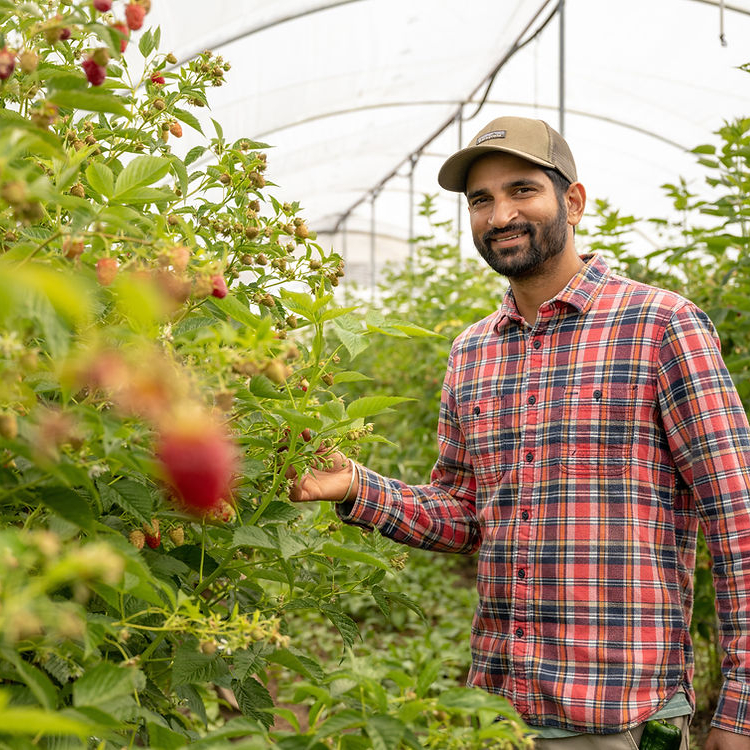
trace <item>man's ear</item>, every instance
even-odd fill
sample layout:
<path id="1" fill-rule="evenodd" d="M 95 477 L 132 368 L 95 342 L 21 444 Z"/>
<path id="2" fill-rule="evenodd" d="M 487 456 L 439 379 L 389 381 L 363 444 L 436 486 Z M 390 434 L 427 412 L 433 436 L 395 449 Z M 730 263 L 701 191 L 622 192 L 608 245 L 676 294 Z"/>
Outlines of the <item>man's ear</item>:
<path id="1" fill-rule="evenodd" d="M 568 224 L 575 227 L 581 220 L 584 213 L 586 201 L 586 192 L 584 186 L 579 182 L 574 182 L 568 188 L 565 197 L 565 201 L 567 209 Z"/>

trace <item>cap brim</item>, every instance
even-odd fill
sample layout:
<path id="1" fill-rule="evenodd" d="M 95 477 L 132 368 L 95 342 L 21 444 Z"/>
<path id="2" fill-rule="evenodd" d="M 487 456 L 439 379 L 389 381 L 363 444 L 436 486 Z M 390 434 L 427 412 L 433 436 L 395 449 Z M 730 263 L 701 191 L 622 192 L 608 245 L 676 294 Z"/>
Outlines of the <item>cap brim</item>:
<path id="1" fill-rule="evenodd" d="M 492 145 L 482 145 L 478 146 L 470 146 L 456 153 L 447 159 L 438 173 L 438 182 L 444 189 L 455 192 L 465 192 L 467 174 L 472 164 L 481 156 L 492 153 L 508 153 L 544 167 L 556 168 L 552 162 L 535 157 L 515 149 Z"/>

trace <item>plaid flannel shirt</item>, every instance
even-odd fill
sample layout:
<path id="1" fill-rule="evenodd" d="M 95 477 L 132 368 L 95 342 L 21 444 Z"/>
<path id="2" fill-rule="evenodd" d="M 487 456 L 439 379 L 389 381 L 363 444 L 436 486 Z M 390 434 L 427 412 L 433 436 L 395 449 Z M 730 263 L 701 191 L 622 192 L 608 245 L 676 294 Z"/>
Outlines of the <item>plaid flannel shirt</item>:
<path id="1" fill-rule="evenodd" d="M 472 624 L 472 663 L 468 683 L 508 697 L 529 724 L 586 732 L 613 733 L 645 721 L 683 687 L 694 706 L 692 645 L 689 633 L 697 530 L 700 521 L 712 555 L 723 646 L 725 682 L 713 725 L 750 735 L 748 652 L 750 645 L 750 433 L 746 415 L 722 359 L 715 330 L 704 312 L 678 295 L 614 275 L 601 258 L 593 255 L 560 293 L 540 308 L 534 326 L 525 326 L 509 290 L 500 310 L 468 328 L 454 341 L 443 388 L 438 437 L 439 454 L 429 485 L 411 486 L 361 467 L 358 498 L 337 506 L 340 518 L 413 546 L 478 555 L 478 605 Z"/>

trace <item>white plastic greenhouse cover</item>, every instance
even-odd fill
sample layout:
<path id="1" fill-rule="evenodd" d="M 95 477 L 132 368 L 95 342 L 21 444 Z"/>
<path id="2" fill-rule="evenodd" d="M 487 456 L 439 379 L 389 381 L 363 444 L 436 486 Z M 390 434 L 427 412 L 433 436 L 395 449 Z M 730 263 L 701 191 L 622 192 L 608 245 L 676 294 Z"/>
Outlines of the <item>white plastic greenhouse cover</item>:
<path id="1" fill-rule="evenodd" d="M 458 220 L 463 208 L 462 198 L 439 189 L 435 178 L 441 162 L 492 118 L 506 114 L 539 117 L 565 132 L 590 199 L 607 198 L 624 213 L 646 216 L 666 215 L 670 206 L 660 186 L 682 176 L 695 182 L 703 177 L 690 148 L 717 140 L 713 133 L 728 119 L 750 115 L 750 75 L 737 69 L 750 60 L 750 0 L 717 1 L 701 0 L 501 0 L 212 0 L 154 0 L 149 23 L 161 26 L 163 51 L 173 51 L 182 62 L 209 48 L 233 65 L 225 86 L 210 90 L 211 111 L 229 139 L 245 136 L 270 144 L 268 178 L 280 187 L 275 193 L 281 200 L 300 200 L 305 217 L 323 244 L 345 254 L 351 275 L 366 282 L 374 269 L 408 253 L 408 237 L 425 229 L 416 207 L 424 193 L 437 194 L 438 217 Z M 470 245 L 463 218 L 462 247 Z"/>

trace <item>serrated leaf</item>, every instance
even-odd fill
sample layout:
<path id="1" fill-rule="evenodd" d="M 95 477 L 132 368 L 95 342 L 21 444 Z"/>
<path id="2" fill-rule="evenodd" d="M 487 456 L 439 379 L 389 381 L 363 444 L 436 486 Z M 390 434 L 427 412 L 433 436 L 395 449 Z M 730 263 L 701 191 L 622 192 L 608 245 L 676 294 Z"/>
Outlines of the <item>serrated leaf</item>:
<path id="1" fill-rule="evenodd" d="M 191 112 L 174 106 L 171 111 L 175 117 L 202 134 L 203 134 L 202 128 L 199 121 Z M 191 163 L 186 160 L 186 164 Z M 206 149 L 203 149 L 202 153 Z"/>
<path id="2" fill-rule="evenodd" d="M 273 724 L 273 715 L 264 709 L 273 708 L 274 702 L 270 693 L 255 677 L 246 677 L 243 681 L 233 681 L 233 690 L 240 709 L 244 715 L 261 722 L 268 728 Z"/>
<path id="3" fill-rule="evenodd" d="M 389 564 L 368 553 L 328 542 L 322 546 L 321 551 L 330 557 L 366 564 L 386 570 L 390 570 Z"/>
<path id="4" fill-rule="evenodd" d="M 391 396 L 364 396 L 350 403 L 347 407 L 347 415 L 350 419 L 365 418 L 382 412 L 397 404 L 412 400 L 411 398 Z"/>
<path id="5" fill-rule="evenodd" d="M 442 659 L 436 658 L 429 661 L 421 670 L 416 683 L 415 690 L 418 697 L 423 698 L 438 677 L 442 668 Z"/>
<path id="6" fill-rule="evenodd" d="M 55 88 L 48 91 L 47 101 L 60 107 L 95 112 L 101 112 L 124 116 L 130 119 L 130 114 L 122 99 L 105 89 L 92 88 L 84 89 L 71 88 L 71 89 Z"/>
<path id="7" fill-rule="evenodd" d="M 185 166 L 187 167 L 199 158 L 206 152 L 207 148 L 203 146 L 195 146 L 189 150 L 185 157 L 184 162 Z"/>
<path id="8" fill-rule="evenodd" d="M 407 334 L 411 337 L 431 337 L 444 338 L 444 337 L 432 330 L 427 329 L 412 323 L 403 323 L 399 322 L 397 323 L 392 323 L 392 327 L 403 333 Z"/>
<path id="9" fill-rule="evenodd" d="M 172 154 L 170 157 L 171 168 L 177 179 L 179 188 L 184 196 L 189 191 L 189 179 L 187 169 L 183 161 L 178 157 Z"/>
<path id="10" fill-rule="evenodd" d="M 154 506 L 153 499 L 145 486 L 132 480 L 123 479 L 110 486 L 102 484 L 98 485 L 100 492 L 112 491 L 114 495 L 108 494 L 108 498 L 141 522 L 150 522 Z"/>
<path id="11" fill-rule="evenodd" d="M 180 734 L 162 725 L 152 722 L 147 722 L 146 726 L 149 736 L 150 746 L 162 750 L 179 750 L 189 744 L 190 740 L 186 735 Z"/>
<path id="12" fill-rule="evenodd" d="M 219 654 L 205 654 L 197 650 L 193 643 L 184 643 L 177 648 L 172 665 L 172 684 L 175 686 L 191 684 L 202 684 L 216 681 L 228 673 L 227 667 Z"/>
<path id="13" fill-rule="evenodd" d="M 406 728 L 404 724 L 396 718 L 392 716 L 383 714 L 373 716 L 368 718 L 366 726 L 366 731 L 372 743 L 373 750 L 398 750 L 402 738 Z"/>
<path id="14" fill-rule="evenodd" d="M 94 517 L 88 502 L 77 493 L 67 487 L 46 487 L 41 490 L 40 495 L 41 502 L 52 510 L 59 516 L 83 529 L 92 530 L 94 523 Z"/>
<path id="15" fill-rule="evenodd" d="M 3 650 L 3 656 L 12 663 L 22 681 L 27 685 L 42 708 L 53 710 L 57 708 L 57 691 L 54 685 L 47 675 L 36 667 L 20 658 L 13 650 Z"/>
<path id="16" fill-rule="evenodd" d="M 139 50 L 144 57 L 148 57 L 154 49 L 155 45 L 153 35 L 149 28 L 142 33 L 138 46 Z"/>
<path id="17" fill-rule="evenodd" d="M 167 188 L 154 188 L 146 186 L 147 187 L 136 187 L 116 195 L 111 199 L 135 205 L 143 205 L 151 203 L 169 202 L 175 200 L 175 194 Z"/>
<path id="18" fill-rule="evenodd" d="M 145 685 L 145 676 L 139 669 L 128 667 L 120 667 L 113 664 L 102 662 L 84 672 L 82 676 L 73 684 L 73 703 L 75 707 L 88 706 L 100 706 L 106 708 L 108 703 L 122 697 L 131 695 L 133 691 L 143 689 Z"/>
<path id="19" fill-rule="evenodd" d="M 226 316 L 228 316 L 254 330 L 257 329 L 260 322 L 260 318 L 251 312 L 249 308 L 243 304 L 233 295 L 229 295 L 223 298 L 215 298 L 211 299 L 211 305 L 216 308 Z"/>
<path id="20" fill-rule="evenodd" d="M 354 371 L 343 371 L 335 374 L 334 379 L 335 384 L 352 382 L 356 382 L 372 380 L 373 378 L 362 373 Z"/>
<path id="21" fill-rule="evenodd" d="M 285 523 L 296 519 L 301 515 L 301 511 L 298 506 L 291 503 L 280 501 L 271 501 L 265 509 L 259 520 L 265 523 L 271 524 L 278 523 Z"/>
<path id="22" fill-rule="evenodd" d="M 347 327 L 339 323 L 345 318 L 338 318 L 333 322 L 332 331 L 348 351 L 350 357 L 353 358 L 369 347 L 369 340 L 360 332 L 353 332 Z"/>
<path id="23" fill-rule="evenodd" d="M 124 194 L 130 194 L 139 188 L 149 186 L 161 179 L 168 173 L 170 164 L 169 159 L 147 155 L 140 155 L 131 160 L 116 179 L 114 197 L 119 199 Z"/>
<path id="24" fill-rule="evenodd" d="M 289 290 L 281 289 L 280 294 L 285 306 L 291 311 L 304 318 L 309 321 L 315 320 L 315 308 L 313 299 L 310 295 L 302 292 L 296 292 Z"/>
<path id="25" fill-rule="evenodd" d="M 357 638 L 361 638 L 356 622 L 350 617 L 340 610 L 328 605 L 322 605 L 321 610 L 329 619 L 339 632 L 347 648 L 352 648 Z"/>
<path id="26" fill-rule="evenodd" d="M 254 548 L 269 549 L 279 551 L 279 547 L 278 543 L 275 539 L 262 529 L 256 526 L 243 526 L 236 529 L 233 536 L 232 546 L 245 546 Z"/>
<path id="27" fill-rule="evenodd" d="M 316 682 L 322 681 L 325 676 L 325 672 L 318 662 L 311 658 L 282 648 L 275 651 L 268 655 L 267 661 L 281 665 L 295 672 Z"/>
<path id="28" fill-rule="evenodd" d="M 92 188 L 106 198 L 110 198 L 114 192 L 114 177 L 112 172 L 103 162 L 92 162 L 87 168 L 85 173 L 87 181 Z"/>

